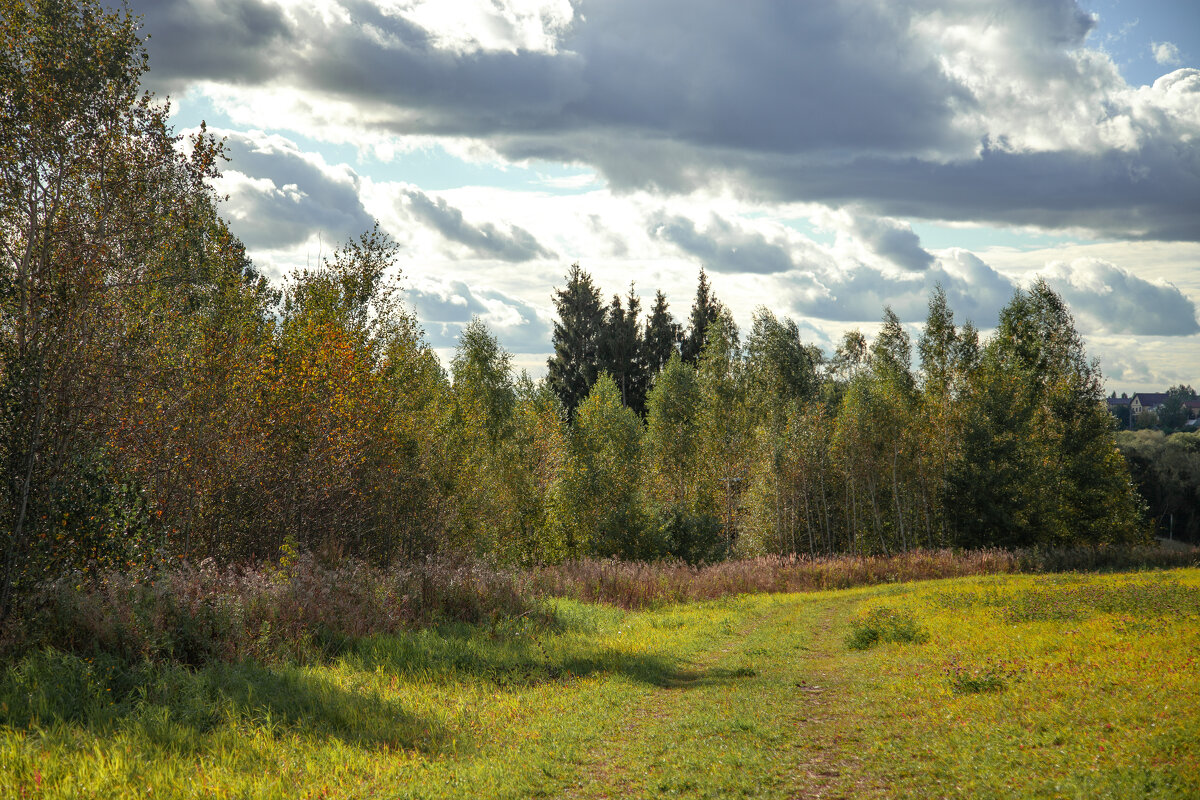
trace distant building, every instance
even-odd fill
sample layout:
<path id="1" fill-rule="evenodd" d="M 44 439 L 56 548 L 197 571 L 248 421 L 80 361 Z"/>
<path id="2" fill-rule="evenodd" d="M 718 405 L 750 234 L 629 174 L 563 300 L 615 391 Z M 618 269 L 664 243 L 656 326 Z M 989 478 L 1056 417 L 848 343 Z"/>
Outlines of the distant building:
<path id="1" fill-rule="evenodd" d="M 1156 412 L 1164 403 L 1168 396 L 1164 391 L 1163 393 L 1135 393 L 1130 400 L 1130 406 L 1131 418 L 1135 419 L 1141 415 L 1148 412 Z"/>
<path id="2" fill-rule="evenodd" d="M 1144 392 L 1135 394 L 1129 398 L 1119 398 L 1111 397 L 1107 398 L 1107 406 L 1110 412 L 1121 419 L 1125 416 L 1123 409 L 1128 408 L 1128 418 L 1131 428 L 1140 416 L 1146 413 L 1158 413 L 1168 398 L 1168 392 Z M 1187 427 L 1196 427 L 1200 421 L 1200 399 L 1184 400 L 1182 405 L 1186 412 L 1187 422 Z"/>

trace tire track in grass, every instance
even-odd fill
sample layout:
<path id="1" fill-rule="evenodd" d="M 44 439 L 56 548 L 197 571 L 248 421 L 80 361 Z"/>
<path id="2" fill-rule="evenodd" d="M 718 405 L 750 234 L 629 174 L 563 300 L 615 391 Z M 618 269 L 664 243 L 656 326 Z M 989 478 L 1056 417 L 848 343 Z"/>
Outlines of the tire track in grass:
<path id="1" fill-rule="evenodd" d="M 575 800 L 609 797 L 717 797 L 824 798 L 868 796 L 881 790 L 862 779 L 851 750 L 862 735 L 860 722 L 840 693 L 843 684 L 834 662 L 841 649 L 831 633 L 836 618 L 845 615 L 849 602 L 792 595 L 745 599 L 747 619 L 720 647 L 696 658 L 668 684 L 654 689 L 629 710 L 624 724 L 580 766 L 580 781 L 564 795 Z"/>

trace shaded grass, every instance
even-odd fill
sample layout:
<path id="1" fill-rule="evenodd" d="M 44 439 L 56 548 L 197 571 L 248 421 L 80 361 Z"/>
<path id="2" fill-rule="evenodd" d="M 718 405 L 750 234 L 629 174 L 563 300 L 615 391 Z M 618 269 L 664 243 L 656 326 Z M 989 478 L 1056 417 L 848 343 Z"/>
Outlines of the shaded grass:
<path id="1" fill-rule="evenodd" d="M 631 700 L 660 687 L 731 679 L 726 672 L 689 669 L 688 654 L 724 638 L 737 615 L 722 604 L 641 615 L 561 601 L 544 606 L 543 622 L 525 618 L 478 625 L 445 624 L 428 629 L 358 638 L 327 663 L 215 664 L 197 670 L 158 661 L 123 667 L 116 659 L 91 659 L 51 650 L 32 654 L 0 675 L 0 796 L 77 797 L 206 797 L 222 793 L 240 797 L 328 796 L 333 797 L 533 797 L 565 784 L 579 755 L 613 729 Z"/>

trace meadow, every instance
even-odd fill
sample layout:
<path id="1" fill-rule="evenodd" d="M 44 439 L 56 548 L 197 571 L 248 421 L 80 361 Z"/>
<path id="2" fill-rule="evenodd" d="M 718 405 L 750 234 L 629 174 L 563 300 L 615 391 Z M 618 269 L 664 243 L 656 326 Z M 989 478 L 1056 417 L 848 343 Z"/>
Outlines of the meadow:
<path id="1" fill-rule="evenodd" d="M 190 668 L 173 661 L 46 648 L 25 655 L 0 673 L 0 796 L 17 798 L 232 797 L 240 798 L 809 797 L 1200 797 L 1200 568 L 1103 574 L 987 575 L 799 593 L 743 594 L 635 609 L 548 596 L 515 613 L 335 639 L 301 657 L 218 661 Z"/>

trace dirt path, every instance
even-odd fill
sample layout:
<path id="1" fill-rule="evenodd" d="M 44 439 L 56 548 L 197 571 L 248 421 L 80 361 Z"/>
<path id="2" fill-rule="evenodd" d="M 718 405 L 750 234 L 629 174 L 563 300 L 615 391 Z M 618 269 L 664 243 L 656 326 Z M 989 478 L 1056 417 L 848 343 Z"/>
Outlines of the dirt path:
<path id="1" fill-rule="evenodd" d="M 663 796 L 823 798 L 870 796 L 878 790 L 855 779 L 856 765 L 845 749 L 864 733 L 839 695 L 843 682 L 833 665 L 843 646 L 833 633 L 838 616 L 845 613 L 846 603 L 816 602 L 800 597 L 781 597 L 776 602 L 755 609 L 714 649 L 692 659 L 667 683 L 652 690 L 627 712 L 623 726 L 602 746 L 593 749 L 580 767 L 580 781 L 564 795 L 573 800 Z"/>

